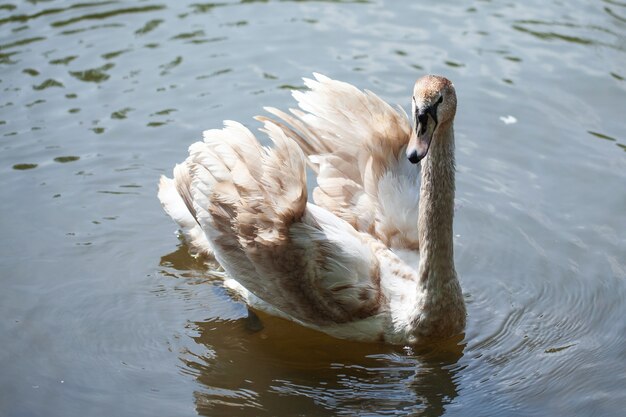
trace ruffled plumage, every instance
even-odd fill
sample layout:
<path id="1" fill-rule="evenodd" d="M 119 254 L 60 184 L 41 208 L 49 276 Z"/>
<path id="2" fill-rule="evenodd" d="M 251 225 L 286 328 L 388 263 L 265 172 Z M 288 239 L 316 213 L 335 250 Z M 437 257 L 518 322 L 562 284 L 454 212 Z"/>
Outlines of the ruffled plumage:
<path id="1" fill-rule="evenodd" d="M 401 109 L 395 110 L 371 92 L 363 92 L 350 85 L 316 74 L 316 80 L 304 80 L 310 91 L 293 93 L 301 108 L 288 114 L 273 108 L 266 109 L 282 122 L 260 117 L 273 146 L 264 148 L 249 130 L 238 122 L 226 121 L 223 129 L 205 130 L 202 141 L 190 146 L 188 159 L 175 167 L 173 179 L 161 177 L 159 197 L 166 212 L 178 223 L 194 253 L 214 256 L 232 280 L 230 286 L 238 290 L 251 306 L 342 338 L 397 343 L 414 342 L 437 333 L 429 323 L 440 319 L 440 313 L 431 314 L 429 299 L 433 294 L 416 269 L 419 252 L 417 220 L 419 207 L 420 169 L 408 161 L 405 154 L 412 132 L 408 118 Z M 317 172 L 318 185 L 313 192 L 316 205 L 307 201 L 306 162 Z"/>

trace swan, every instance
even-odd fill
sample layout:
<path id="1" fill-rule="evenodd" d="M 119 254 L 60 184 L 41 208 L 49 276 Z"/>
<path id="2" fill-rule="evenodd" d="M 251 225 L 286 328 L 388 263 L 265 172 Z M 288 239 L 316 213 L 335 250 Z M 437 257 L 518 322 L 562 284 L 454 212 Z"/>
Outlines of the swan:
<path id="1" fill-rule="evenodd" d="M 213 255 L 228 275 L 226 285 L 238 292 L 251 308 L 282 317 L 341 339 L 398 344 L 413 344 L 463 333 L 467 313 L 453 260 L 453 212 L 455 185 L 454 137 L 453 126 L 457 100 L 454 85 L 445 77 L 428 75 L 416 80 L 412 98 L 413 127 L 402 107 L 395 109 L 373 93 L 316 73 L 313 79 L 303 79 L 309 90 L 292 92 L 300 108 L 286 113 L 271 107 L 265 109 L 279 120 L 256 116 L 274 146 L 263 148 L 250 130 L 235 121 L 225 121 L 223 128 L 204 131 L 203 140 L 190 145 L 188 158 L 173 169 L 173 178 L 160 178 L 158 196 L 165 211 L 178 223 L 194 254 Z M 308 201 L 306 170 L 307 163 L 317 175 L 317 185 L 312 193 L 316 205 Z"/>

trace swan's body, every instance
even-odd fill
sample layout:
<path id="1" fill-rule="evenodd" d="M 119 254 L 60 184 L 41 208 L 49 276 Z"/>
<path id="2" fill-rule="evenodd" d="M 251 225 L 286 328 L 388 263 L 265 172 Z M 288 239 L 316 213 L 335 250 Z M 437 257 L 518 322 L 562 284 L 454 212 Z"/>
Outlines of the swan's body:
<path id="1" fill-rule="evenodd" d="M 189 158 L 174 169 L 174 179 L 162 177 L 158 195 L 167 213 L 178 223 L 196 253 L 213 254 L 231 278 L 230 286 L 237 289 L 252 307 L 281 316 L 340 338 L 395 343 L 414 343 L 430 337 L 446 337 L 462 332 L 465 324 L 465 306 L 453 263 L 452 225 L 454 194 L 454 137 L 452 125 L 457 102 L 453 86 L 446 78 L 427 76 L 417 81 L 413 96 L 414 131 L 402 109 L 396 111 L 371 92 L 363 92 L 350 85 L 316 75 L 317 81 L 305 80 L 311 91 L 293 93 L 302 110 L 292 110 L 292 116 L 274 109 L 266 109 L 291 126 L 259 117 L 275 146 L 271 149 L 261 147 L 251 132 L 236 122 L 225 122 L 225 129 L 204 131 L 204 141 L 191 145 Z M 318 176 L 318 186 L 313 193 L 317 205 L 307 202 L 305 153 Z M 423 158 L 422 166 L 412 165 Z"/>

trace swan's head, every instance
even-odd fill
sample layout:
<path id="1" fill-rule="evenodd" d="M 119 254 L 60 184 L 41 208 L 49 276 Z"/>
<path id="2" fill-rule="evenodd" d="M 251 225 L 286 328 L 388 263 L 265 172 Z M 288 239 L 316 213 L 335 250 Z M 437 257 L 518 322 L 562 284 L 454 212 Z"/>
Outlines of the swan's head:
<path id="1" fill-rule="evenodd" d="M 412 100 L 412 112 L 415 130 L 407 147 L 407 156 L 410 162 L 417 163 L 426 156 L 432 141 L 436 139 L 439 130 L 449 128 L 454 118 L 456 110 L 456 94 L 453 84 L 447 79 L 441 76 L 427 75 L 416 80 Z"/>

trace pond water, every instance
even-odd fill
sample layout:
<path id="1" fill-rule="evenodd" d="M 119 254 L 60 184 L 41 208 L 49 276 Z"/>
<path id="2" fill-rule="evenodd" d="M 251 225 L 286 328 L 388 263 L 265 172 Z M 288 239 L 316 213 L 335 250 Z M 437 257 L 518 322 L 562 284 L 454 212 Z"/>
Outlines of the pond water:
<path id="1" fill-rule="evenodd" d="M 0 416 L 382 415 L 473 416 L 620 415 L 626 407 L 626 55 L 626 3 L 622 0 L 425 2 L 380 0 L 330 1 L 109 1 L 0 0 L 0 274 Z M 468 306 L 468 326 L 462 339 L 425 347 L 397 347 L 339 341 L 281 320 L 262 316 L 263 329 L 255 332 L 244 305 L 230 297 L 209 266 L 192 258 L 156 199 L 157 179 L 185 157 L 187 146 L 200 137 L 200 132 L 230 118 L 257 127 L 252 118 L 265 104 L 284 109 L 294 105 L 289 92 L 314 70 L 376 92 L 385 99 L 408 109 L 413 80 L 426 73 L 443 74 L 454 81 L 459 98 L 456 126 L 457 141 L 456 264 Z"/>

